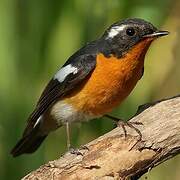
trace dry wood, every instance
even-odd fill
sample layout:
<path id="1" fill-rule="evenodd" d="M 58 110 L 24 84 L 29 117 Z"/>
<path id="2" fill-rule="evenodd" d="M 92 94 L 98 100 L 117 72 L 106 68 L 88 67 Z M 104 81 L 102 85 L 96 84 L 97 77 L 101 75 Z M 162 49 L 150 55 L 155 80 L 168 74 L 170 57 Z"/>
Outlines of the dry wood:
<path id="1" fill-rule="evenodd" d="M 24 180 L 39 179 L 43 180 L 60 179 L 66 180 L 87 179 L 101 179 L 105 180 L 118 179 L 137 179 L 151 168 L 180 153 L 180 94 L 178 96 L 151 104 L 148 104 L 140 107 L 136 115 L 129 121 L 136 122 L 142 122 L 144 125 L 138 125 L 138 129 L 141 131 L 143 138 L 134 146 L 137 141 L 138 137 L 137 133 L 133 129 L 127 128 L 128 135 L 125 140 L 122 129 L 118 127 L 106 134 L 87 144 L 89 150 L 85 149 L 80 150 L 83 155 L 76 155 L 69 153 L 67 153 L 59 159 L 50 162 L 42 166 L 38 169 L 32 172 L 22 179 Z"/>

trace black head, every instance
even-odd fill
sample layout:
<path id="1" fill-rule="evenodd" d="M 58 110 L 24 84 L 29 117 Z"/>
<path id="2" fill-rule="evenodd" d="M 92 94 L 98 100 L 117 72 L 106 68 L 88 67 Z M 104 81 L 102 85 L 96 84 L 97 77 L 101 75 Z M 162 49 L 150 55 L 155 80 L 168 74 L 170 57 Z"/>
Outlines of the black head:
<path id="1" fill-rule="evenodd" d="M 166 35 L 169 33 L 166 31 L 160 31 L 150 23 L 142 19 L 135 18 L 133 19 L 128 19 L 112 24 L 105 32 L 102 38 L 111 46 L 111 50 L 118 56 L 121 56 L 134 46 L 134 45 L 143 40 L 149 38 L 147 39 L 151 39 L 151 41 L 156 38 L 162 36 Z"/>

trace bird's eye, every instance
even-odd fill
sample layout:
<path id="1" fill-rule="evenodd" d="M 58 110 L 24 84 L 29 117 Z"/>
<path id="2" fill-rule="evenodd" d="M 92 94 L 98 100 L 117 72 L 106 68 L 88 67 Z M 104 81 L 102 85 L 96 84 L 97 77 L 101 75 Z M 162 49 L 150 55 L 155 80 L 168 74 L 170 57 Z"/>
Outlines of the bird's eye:
<path id="1" fill-rule="evenodd" d="M 133 36 L 135 33 L 135 32 L 134 28 L 127 28 L 126 30 L 126 34 L 129 36 Z"/>

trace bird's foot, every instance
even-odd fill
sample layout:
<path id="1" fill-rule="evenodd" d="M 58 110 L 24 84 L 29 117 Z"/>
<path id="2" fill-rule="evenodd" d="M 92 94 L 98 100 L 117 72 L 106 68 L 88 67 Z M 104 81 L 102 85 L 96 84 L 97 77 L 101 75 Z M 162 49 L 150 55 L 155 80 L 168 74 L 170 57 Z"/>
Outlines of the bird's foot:
<path id="1" fill-rule="evenodd" d="M 131 122 L 119 120 L 120 121 L 116 122 L 116 124 L 118 127 L 122 127 L 122 130 L 123 128 L 125 139 L 127 136 L 127 132 L 126 127 L 129 127 L 135 130 L 139 136 L 138 140 L 139 142 L 142 138 L 142 134 L 139 129 L 134 126 L 135 125 L 144 125 L 140 122 Z"/>
<path id="2" fill-rule="evenodd" d="M 76 149 L 71 147 L 70 149 L 69 147 L 69 152 L 72 154 L 74 154 L 78 156 L 79 155 L 83 156 L 83 155 L 80 151 L 80 150 L 76 148 Z"/>
<path id="3" fill-rule="evenodd" d="M 85 145 L 81 145 L 79 149 L 81 150 L 85 150 L 89 151 L 90 149 Z"/>
<path id="4" fill-rule="evenodd" d="M 124 133 L 125 139 L 127 136 L 127 132 L 126 127 L 129 127 L 135 130 L 139 136 L 138 141 L 138 142 L 142 139 L 142 135 L 139 129 L 134 126 L 135 125 L 144 125 L 140 122 L 133 122 L 125 121 L 119 118 L 118 118 L 108 115 L 105 116 L 111 119 L 115 122 L 118 127 L 122 127 Z"/>
<path id="5" fill-rule="evenodd" d="M 83 150 L 89 151 L 89 148 L 87 146 L 83 145 L 81 146 L 80 146 L 79 150 L 78 148 L 74 148 L 70 147 L 69 150 L 70 153 L 72 154 L 79 155 L 83 156 L 85 154 L 80 151 Z"/>

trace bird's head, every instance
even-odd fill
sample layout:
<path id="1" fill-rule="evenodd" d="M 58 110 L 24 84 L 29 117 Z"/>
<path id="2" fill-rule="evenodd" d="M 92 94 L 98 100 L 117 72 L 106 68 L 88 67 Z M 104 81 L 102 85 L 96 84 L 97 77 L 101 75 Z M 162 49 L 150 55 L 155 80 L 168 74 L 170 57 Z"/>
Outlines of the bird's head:
<path id="1" fill-rule="evenodd" d="M 168 35 L 170 33 L 167 31 L 163 31 L 159 30 L 154 26 L 150 23 L 142 19 L 135 18 L 131 19 L 127 19 L 113 24 L 107 29 L 102 37 L 110 46 L 112 50 L 113 53 L 120 57 L 127 53 L 129 50 L 133 49 L 137 45 L 142 44 L 141 48 L 144 49 L 142 48 L 147 49 L 152 41 L 162 36 Z"/>

